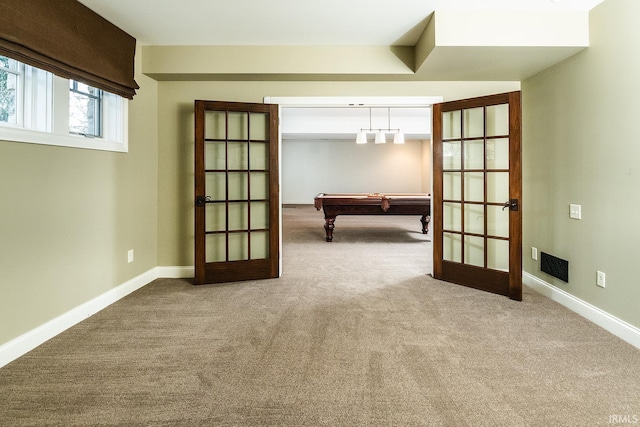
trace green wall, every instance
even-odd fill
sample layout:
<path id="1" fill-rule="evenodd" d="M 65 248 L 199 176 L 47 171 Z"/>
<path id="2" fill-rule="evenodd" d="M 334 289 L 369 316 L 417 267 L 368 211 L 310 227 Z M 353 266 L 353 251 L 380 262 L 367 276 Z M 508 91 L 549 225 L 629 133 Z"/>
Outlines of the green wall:
<path id="1" fill-rule="evenodd" d="M 139 73 L 136 78 L 141 87 L 138 94 L 129 105 L 129 154 L 12 142 L 0 140 L 0 345 L 7 342 L 157 266 L 157 83 Z M 127 261 L 128 249 L 134 249 L 135 259 L 130 265 Z"/>
<path id="2" fill-rule="evenodd" d="M 635 246 L 640 240 L 638 213 L 640 206 L 640 129 L 638 125 L 640 82 L 640 28 L 636 22 L 640 12 L 640 3 L 636 0 L 607 0 L 590 12 L 590 48 L 522 82 L 523 112 L 523 236 L 524 270 L 549 283 L 635 326 L 640 328 L 640 293 Z M 531 246 L 569 261 L 569 284 L 540 272 L 538 263 L 530 258 Z M 582 220 L 569 219 L 569 203 L 582 205 Z M 596 286 L 596 270 L 606 273 L 606 289 Z"/>

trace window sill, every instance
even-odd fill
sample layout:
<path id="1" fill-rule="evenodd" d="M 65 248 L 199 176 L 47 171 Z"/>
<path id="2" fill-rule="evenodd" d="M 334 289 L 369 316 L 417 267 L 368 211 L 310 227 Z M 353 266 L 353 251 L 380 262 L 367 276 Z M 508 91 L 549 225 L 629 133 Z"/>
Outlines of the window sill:
<path id="1" fill-rule="evenodd" d="M 116 142 L 107 140 L 100 138 L 91 138 L 78 135 L 65 135 L 52 133 L 0 126 L 0 140 L 15 142 L 27 143 L 75 148 L 88 149 L 117 152 L 128 152 L 128 146 L 127 142 Z"/>

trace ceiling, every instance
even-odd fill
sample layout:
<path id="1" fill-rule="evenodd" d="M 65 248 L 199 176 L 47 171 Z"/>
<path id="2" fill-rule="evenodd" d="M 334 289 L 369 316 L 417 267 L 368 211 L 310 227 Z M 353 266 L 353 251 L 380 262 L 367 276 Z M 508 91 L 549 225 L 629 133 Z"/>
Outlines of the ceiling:
<path id="1" fill-rule="evenodd" d="M 604 0 L 357 0 L 326 0 L 313 2 L 301 0 L 236 0 L 230 1 L 210 0 L 78 0 L 137 39 L 140 45 L 295 45 L 354 45 L 413 46 L 422 32 L 429 16 L 436 9 L 502 10 L 589 10 Z"/>

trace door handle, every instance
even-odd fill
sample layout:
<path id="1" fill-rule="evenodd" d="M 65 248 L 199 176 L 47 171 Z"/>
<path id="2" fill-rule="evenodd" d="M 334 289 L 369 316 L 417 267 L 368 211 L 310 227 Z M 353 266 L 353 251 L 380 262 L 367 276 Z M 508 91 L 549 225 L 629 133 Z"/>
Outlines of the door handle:
<path id="1" fill-rule="evenodd" d="M 196 206 L 203 206 L 207 203 L 206 202 L 212 201 L 211 197 L 209 196 L 197 196 L 196 199 Z"/>
<path id="2" fill-rule="evenodd" d="M 518 199 L 510 199 L 509 201 L 505 202 L 502 208 L 503 212 L 505 208 L 509 208 L 510 211 L 518 211 L 519 209 L 519 204 Z"/>

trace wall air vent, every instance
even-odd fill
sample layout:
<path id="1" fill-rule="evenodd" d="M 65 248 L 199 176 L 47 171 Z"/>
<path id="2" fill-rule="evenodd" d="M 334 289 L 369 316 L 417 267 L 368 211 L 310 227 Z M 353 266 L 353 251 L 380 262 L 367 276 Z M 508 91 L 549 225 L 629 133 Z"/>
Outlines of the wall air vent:
<path id="1" fill-rule="evenodd" d="M 541 252 L 541 271 L 546 273 L 563 281 L 568 283 L 568 261 L 556 257 L 548 254 L 544 252 Z"/>

